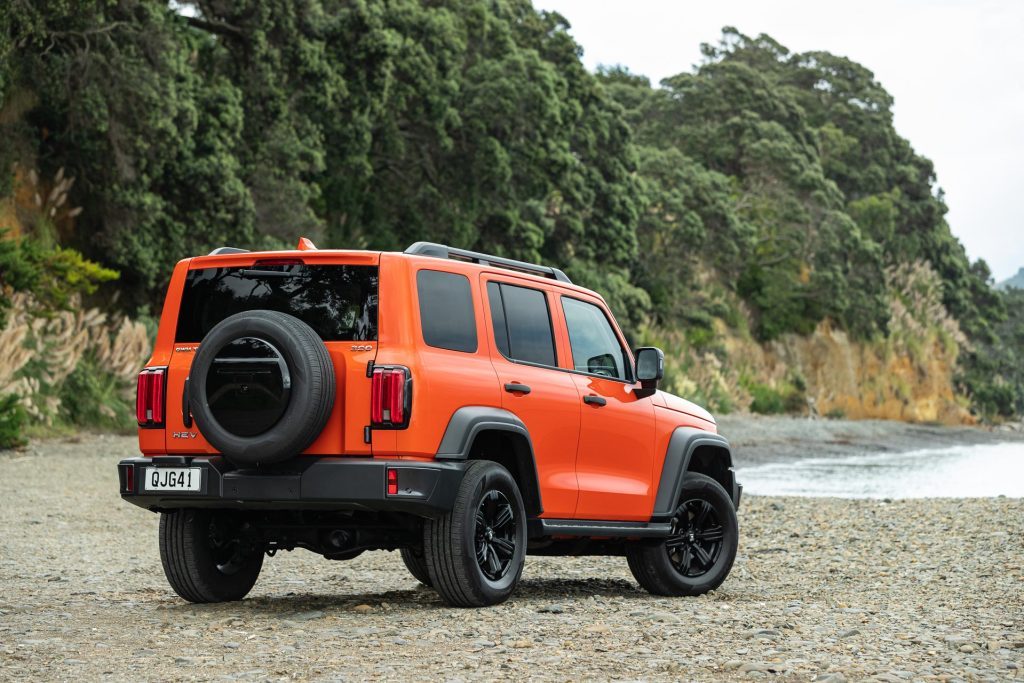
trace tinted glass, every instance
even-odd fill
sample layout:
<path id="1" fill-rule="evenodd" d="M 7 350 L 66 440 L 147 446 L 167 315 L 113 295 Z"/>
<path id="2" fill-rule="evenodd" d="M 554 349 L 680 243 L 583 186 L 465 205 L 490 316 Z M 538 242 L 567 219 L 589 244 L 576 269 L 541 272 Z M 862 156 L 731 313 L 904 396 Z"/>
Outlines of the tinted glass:
<path id="1" fill-rule="evenodd" d="M 279 311 L 296 317 L 310 325 L 324 341 L 356 341 L 377 340 L 378 270 L 376 266 L 326 265 L 322 266 L 286 265 L 248 268 L 208 268 L 189 271 L 182 299 L 176 335 L 176 342 L 200 342 L 211 328 L 225 318 L 240 312 L 259 309 Z"/>
<path id="2" fill-rule="evenodd" d="M 493 323 L 495 339 L 500 352 L 506 357 L 510 357 L 509 343 L 504 309 L 501 296 L 500 285 L 494 282 L 488 282 L 487 287 L 488 299 Z"/>
<path id="3" fill-rule="evenodd" d="M 502 303 L 504 310 L 508 341 L 508 357 L 512 359 L 549 366 L 557 366 L 550 316 L 545 295 L 541 291 L 512 285 L 502 284 L 500 290 Z M 500 336 L 496 324 L 495 335 Z"/>
<path id="4" fill-rule="evenodd" d="M 624 380 L 629 380 L 624 351 L 603 311 L 595 305 L 567 297 L 561 298 L 569 335 L 574 367 L 576 371 Z"/>
<path id="5" fill-rule="evenodd" d="M 417 284 L 422 331 L 425 343 L 435 347 L 464 352 L 475 352 L 477 348 L 476 326 L 469 280 L 463 275 L 437 271 L 422 270 L 417 273 Z"/>

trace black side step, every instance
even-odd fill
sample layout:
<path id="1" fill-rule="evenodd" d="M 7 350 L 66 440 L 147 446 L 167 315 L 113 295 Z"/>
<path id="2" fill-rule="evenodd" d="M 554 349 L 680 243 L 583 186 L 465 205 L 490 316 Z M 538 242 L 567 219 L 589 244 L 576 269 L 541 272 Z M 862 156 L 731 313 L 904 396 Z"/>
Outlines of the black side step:
<path id="1" fill-rule="evenodd" d="M 633 537 L 646 538 L 658 538 L 670 536 L 672 523 L 583 520 L 544 519 L 533 519 L 528 522 L 529 536 L 533 538 L 551 536 L 611 537 L 620 538 Z"/>

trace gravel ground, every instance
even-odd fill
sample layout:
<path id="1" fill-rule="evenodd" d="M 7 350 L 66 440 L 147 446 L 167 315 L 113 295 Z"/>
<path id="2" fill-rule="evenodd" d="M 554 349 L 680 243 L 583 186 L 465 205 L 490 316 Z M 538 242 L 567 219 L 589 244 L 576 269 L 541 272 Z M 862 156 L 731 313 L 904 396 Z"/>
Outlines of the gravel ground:
<path id="1" fill-rule="evenodd" d="M 156 541 L 157 517 L 118 500 L 115 460 L 135 453 L 134 438 L 102 437 L 36 442 L 25 451 L 0 453 L 0 678 L 29 680 L 348 679 L 682 679 L 911 680 L 1024 679 L 1024 501 L 1017 499 L 874 501 L 749 497 L 741 507 L 741 549 L 731 576 L 715 594 L 697 599 L 656 599 L 638 589 L 621 558 L 528 558 L 523 583 L 508 604 L 481 610 L 450 610 L 408 576 L 397 553 L 368 553 L 346 563 L 332 563 L 300 550 L 271 558 L 249 600 L 231 604 L 192 607 L 172 594 L 161 572 Z"/>

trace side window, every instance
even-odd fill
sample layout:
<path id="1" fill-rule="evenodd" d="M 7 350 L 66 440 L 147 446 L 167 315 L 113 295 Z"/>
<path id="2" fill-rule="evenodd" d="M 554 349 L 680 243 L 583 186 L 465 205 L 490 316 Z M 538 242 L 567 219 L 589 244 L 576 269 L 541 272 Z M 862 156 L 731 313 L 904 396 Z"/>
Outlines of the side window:
<path id="1" fill-rule="evenodd" d="M 505 357 L 514 360 L 555 367 L 557 365 L 551 320 L 546 297 L 542 291 L 501 283 L 489 282 L 488 295 L 498 348 Z"/>
<path id="2" fill-rule="evenodd" d="M 567 297 L 562 297 L 561 301 L 567 325 L 574 367 L 576 371 L 599 375 L 630 382 L 632 373 L 628 369 L 627 356 L 602 309 L 590 303 Z"/>
<path id="3" fill-rule="evenodd" d="M 431 346 L 456 351 L 473 353 L 477 350 L 476 326 L 469 280 L 464 275 L 430 270 L 420 270 L 417 274 L 417 285 L 422 332 L 425 343 Z"/>

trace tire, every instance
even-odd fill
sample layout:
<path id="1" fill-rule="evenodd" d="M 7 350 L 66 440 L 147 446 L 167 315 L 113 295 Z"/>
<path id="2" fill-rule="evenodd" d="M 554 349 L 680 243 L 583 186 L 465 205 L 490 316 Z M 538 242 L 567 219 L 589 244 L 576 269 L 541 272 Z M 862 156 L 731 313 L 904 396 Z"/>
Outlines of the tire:
<path id="1" fill-rule="evenodd" d="M 728 575 L 735 559 L 738 543 L 738 522 L 732 501 L 721 485 L 713 479 L 702 474 L 690 473 L 684 481 L 680 501 L 675 513 L 674 528 L 678 533 L 656 542 L 637 542 L 627 547 L 627 559 L 630 570 L 640 585 L 650 593 L 663 596 L 694 596 L 706 593 L 719 587 Z"/>
<path id="2" fill-rule="evenodd" d="M 159 533 L 160 554 L 164 572 L 170 585 L 179 596 L 192 603 L 210 603 L 240 600 L 248 594 L 256 582 L 262 568 L 263 556 L 262 548 L 247 547 L 236 535 L 238 525 L 232 517 L 207 510 L 179 510 L 161 514 Z"/>
<path id="3" fill-rule="evenodd" d="M 424 525 L 424 552 L 428 573 L 432 584 L 446 604 L 459 607 L 480 607 L 498 604 L 507 599 L 518 583 L 523 569 L 526 541 L 526 520 L 523 502 L 518 488 L 509 471 L 495 462 L 482 460 L 470 462 L 457 493 L 453 509 L 439 518 L 427 520 Z M 485 559 L 478 561 L 478 550 Z"/>
<path id="4" fill-rule="evenodd" d="M 400 553 L 403 561 L 406 567 L 412 576 L 422 584 L 428 587 L 433 586 L 427 567 L 424 552 L 422 548 L 401 548 Z"/>
<path id="5" fill-rule="evenodd" d="M 333 408 L 336 389 L 334 366 L 324 343 L 311 327 L 295 317 L 275 311 L 255 310 L 229 316 L 213 327 L 201 343 L 191 367 L 188 386 L 188 402 L 196 424 L 205 439 L 230 461 L 238 467 L 256 467 L 284 461 L 304 451 L 321 433 Z M 210 403 L 209 389 L 217 390 L 209 381 L 215 360 L 230 345 L 254 340 L 283 362 L 288 374 L 288 382 L 283 382 L 288 394 L 272 403 L 280 412 L 268 419 L 262 420 L 254 413 L 249 423 L 256 433 L 227 429 L 218 419 Z M 245 420 L 247 415 L 243 410 L 236 410 L 235 419 Z M 232 385 L 247 391 L 244 379 Z M 253 381 L 254 388 L 261 389 L 261 385 Z"/>

